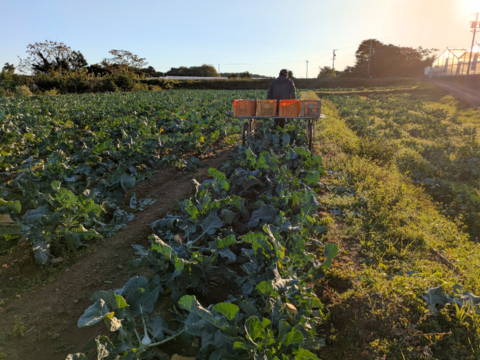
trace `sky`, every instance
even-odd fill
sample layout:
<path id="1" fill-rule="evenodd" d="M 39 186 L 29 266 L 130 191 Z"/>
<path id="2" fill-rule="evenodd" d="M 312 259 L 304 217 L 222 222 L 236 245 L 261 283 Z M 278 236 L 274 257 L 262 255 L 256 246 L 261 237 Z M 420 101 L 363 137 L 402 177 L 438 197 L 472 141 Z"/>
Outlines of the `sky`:
<path id="1" fill-rule="evenodd" d="M 332 50 L 336 49 L 335 69 L 341 70 L 354 64 L 356 49 L 362 40 L 374 38 L 386 43 L 403 46 L 445 49 L 447 47 L 467 47 L 471 45 L 470 21 L 474 19 L 473 13 L 480 10 L 480 0 L 245 0 L 241 1 L 209 0 L 177 0 L 173 1 L 155 0 L 95 0 L 72 1 L 48 0 L 0 0 L 0 66 L 7 62 L 18 65 L 18 57 L 26 57 L 25 51 L 28 44 L 49 40 L 61 42 L 82 53 L 90 64 L 99 63 L 113 49 L 127 50 L 144 58 L 158 71 L 168 71 L 171 67 L 213 65 L 222 72 L 248 72 L 269 76 L 277 76 L 280 69 L 286 68 L 293 71 L 295 78 L 307 77 L 307 61 L 309 78 L 316 77 L 320 66 L 332 66 Z"/>

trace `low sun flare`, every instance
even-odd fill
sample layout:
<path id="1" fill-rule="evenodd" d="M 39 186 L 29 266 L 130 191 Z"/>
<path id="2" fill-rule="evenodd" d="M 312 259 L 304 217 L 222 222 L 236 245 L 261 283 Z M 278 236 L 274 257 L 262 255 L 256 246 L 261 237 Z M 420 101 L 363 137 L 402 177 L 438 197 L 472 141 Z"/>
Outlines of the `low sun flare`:
<path id="1" fill-rule="evenodd" d="M 463 0 L 464 6 L 465 10 L 471 13 L 480 12 L 480 0 Z"/>

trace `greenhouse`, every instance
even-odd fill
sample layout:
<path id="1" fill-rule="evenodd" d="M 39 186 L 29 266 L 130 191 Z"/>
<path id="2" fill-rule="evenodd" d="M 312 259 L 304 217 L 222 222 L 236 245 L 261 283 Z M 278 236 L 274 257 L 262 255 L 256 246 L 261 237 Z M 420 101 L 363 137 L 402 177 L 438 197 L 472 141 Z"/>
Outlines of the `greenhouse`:
<path id="1" fill-rule="evenodd" d="M 480 45 L 477 41 L 472 48 L 447 48 L 434 62 L 430 70 L 429 77 L 439 77 L 452 76 L 467 75 L 469 61 L 471 53 L 471 59 L 470 74 L 480 74 L 479 53 L 480 49 Z"/>

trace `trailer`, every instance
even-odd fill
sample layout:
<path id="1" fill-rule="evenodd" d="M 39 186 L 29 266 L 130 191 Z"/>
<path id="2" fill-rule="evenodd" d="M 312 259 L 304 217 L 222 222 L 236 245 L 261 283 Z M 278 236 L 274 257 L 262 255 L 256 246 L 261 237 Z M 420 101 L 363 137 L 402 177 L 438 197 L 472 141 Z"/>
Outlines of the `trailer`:
<path id="1" fill-rule="evenodd" d="M 274 119 L 297 120 L 305 121 L 305 129 L 307 138 L 308 148 L 311 152 L 313 148 L 313 144 L 315 136 L 315 120 L 321 118 L 325 118 L 325 114 L 321 114 L 321 100 L 280 100 L 277 107 L 277 100 L 270 100 L 234 100 L 233 105 L 235 117 L 243 120 L 242 133 L 242 144 L 245 145 L 247 138 L 254 135 L 256 122 L 262 119 Z M 278 112 L 277 108 L 281 109 Z"/>
<path id="2" fill-rule="evenodd" d="M 254 135 L 255 131 L 255 125 L 257 120 L 266 119 L 275 119 L 298 120 L 305 120 L 305 128 L 307 139 L 308 149 L 311 151 L 313 148 L 313 143 L 315 136 L 315 120 L 322 118 L 326 118 L 324 114 L 322 114 L 318 117 L 313 118 L 309 117 L 259 117 L 255 116 L 243 117 L 238 117 L 239 119 L 243 119 L 244 121 L 242 129 L 242 144 L 245 145 L 247 138 Z"/>

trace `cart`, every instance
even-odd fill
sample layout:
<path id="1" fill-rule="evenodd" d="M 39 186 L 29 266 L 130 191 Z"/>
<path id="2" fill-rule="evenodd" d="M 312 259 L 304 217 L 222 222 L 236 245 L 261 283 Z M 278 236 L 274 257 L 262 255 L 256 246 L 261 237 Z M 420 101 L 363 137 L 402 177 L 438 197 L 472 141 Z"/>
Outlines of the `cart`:
<path id="1" fill-rule="evenodd" d="M 253 136 L 255 129 L 255 124 L 258 119 L 283 119 L 290 120 L 288 119 L 299 120 L 305 120 L 305 126 L 307 138 L 308 149 L 311 151 L 313 148 L 313 140 L 315 136 L 315 120 L 326 117 L 323 113 L 318 117 L 279 117 L 257 116 L 238 116 L 237 118 L 245 120 L 242 129 L 242 144 L 245 145 L 247 137 Z"/>

